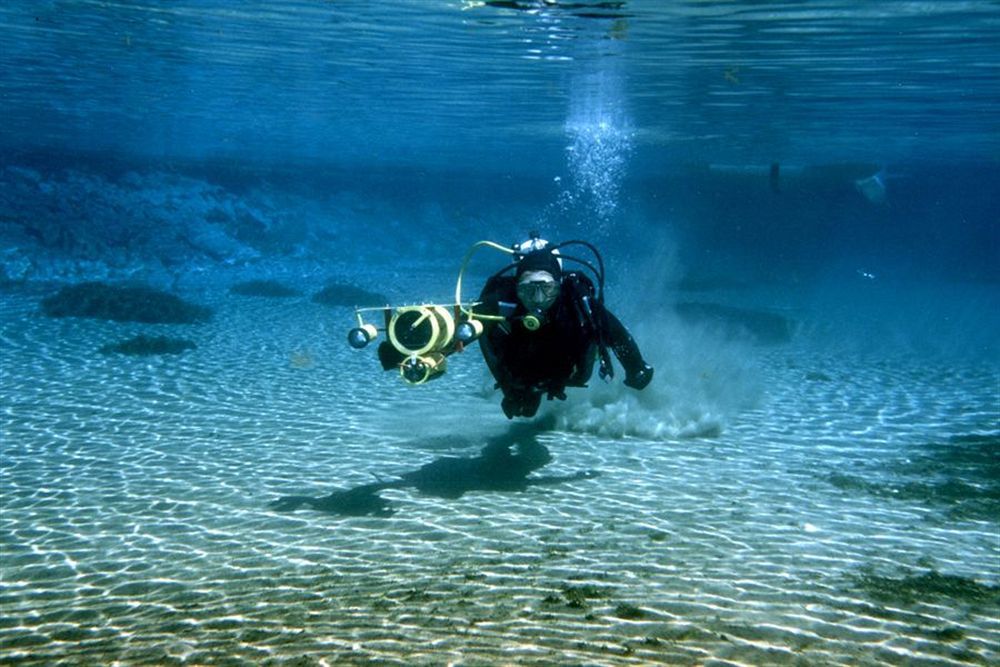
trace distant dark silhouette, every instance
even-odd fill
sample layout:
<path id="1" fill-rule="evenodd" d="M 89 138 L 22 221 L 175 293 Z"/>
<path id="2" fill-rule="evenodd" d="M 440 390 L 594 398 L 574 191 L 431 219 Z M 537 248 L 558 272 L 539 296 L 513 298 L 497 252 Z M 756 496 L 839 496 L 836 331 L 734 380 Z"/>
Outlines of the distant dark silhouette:
<path id="1" fill-rule="evenodd" d="M 145 286 L 111 285 L 98 282 L 87 282 L 64 287 L 57 293 L 44 299 L 41 305 L 45 315 L 56 318 L 69 317 L 93 318 L 115 321 L 128 321 L 146 323 L 171 323 L 188 324 L 204 322 L 210 319 L 212 312 L 209 308 L 190 303 L 174 295 Z"/>
<path id="2" fill-rule="evenodd" d="M 303 294 L 299 291 L 274 280 L 252 280 L 235 284 L 230 288 L 230 292 L 237 295 L 258 297 L 275 298 L 284 298 L 297 297 Z"/>
<path id="3" fill-rule="evenodd" d="M 303 506 L 329 513 L 347 516 L 391 516 L 395 511 L 386 500 L 378 495 L 381 490 L 395 488 L 413 488 L 424 494 L 456 500 L 468 491 L 524 491 L 530 486 L 555 484 L 598 476 L 596 471 L 583 471 L 569 475 L 532 477 L 528 475 L 551 462 L 551 454 L 545 446 L 537 442 L 536 436 L 543 428 L 536 424 L 513 424 L 505 434 L 489 440 L 478 456 L 465 458 L 459 457 L 444 457 L 431 462 L 394 480 L 374 482 L 345 490 L 339 490 L 322 497 L 298 496 L 285 496 L 271 503 L 270 507 L 278 511 L 293 511 Z"/>
<path id="4" fill-rule="evenodd" d="M 681 319 L 690 323 L 714 325 L 728 336 L 736 338 L 750 336 L 756 343 L 775 345 L 789 342 L 793 336 L 794 322 L 778 314 L 762 311 L 732 307 L 713 303 L 683 302 L 675 305 L 674 309 Z"/>
<path id="5" fill-rule="evenodd" d="M 110 344 L 100 347 L 99 352 L 103 354 L 122 354 L 134 356 L 148 356 L 172 354 L 173 355 L 180 354 L 189 349 L 196 349 L 196 344 L 192 341 L 184 339 L 161 336 L 149 336 L 142 334 L 116 344 Z"/>
<path id="6" fill-rule="evenodd" d="M 769 172 L 769 180 L 771 191 L 775 193 L 780 193 L 780 165 L 777 161 L 771 164 Z"/>
<path id="7" fill-rule="evenodd" d="M 329 284 L 312 296 L 312 301 L 327 306 L 347 306 L 351 307 L 364 306 L 376 306 L 388 303 L 388 298 L 380 293 L 372 292 L 350 284 L 334 282 Z"/>

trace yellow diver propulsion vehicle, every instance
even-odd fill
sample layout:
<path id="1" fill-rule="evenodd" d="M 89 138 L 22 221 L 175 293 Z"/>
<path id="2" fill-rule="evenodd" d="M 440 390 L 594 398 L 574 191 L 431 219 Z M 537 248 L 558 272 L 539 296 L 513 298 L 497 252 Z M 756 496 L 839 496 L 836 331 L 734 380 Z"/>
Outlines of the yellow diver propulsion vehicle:
<path id="1" fill-rule="evenodd" d="M 463 259 L 456 282 L 455 301 L 450 304 L 428 304 L 355 308 L 357 326 L 349 331 L 347 337 L 348 344 L 355 349 L 364 349 L 384 331 L 388 338 L 378 345 L 378 356 L 384 370 L 398 367 L 401 378 L 409 384 L 423 384 L 442 375 L 447 369 L 447 357 L 475 341 L 484 331 L 486 322 L 509 321 L 517 304 L 500 303 L 500 314 L 490 314 L 474 311 L 479 302 L 462 303 L 462 281 L 469 262 L 479 248 L 488 247 L 514 256 L 515 261 L 499 271 L 497 275 L 510 271 L 525 254 L 550 246 L 533 231 L 528 241 L 509 247 L 490 241 L 480 241 L 472 245 Z M 593 251 L 600 266 L 599 272 L 587 262 L 571 257 L 564 257 L 589 267 L 599 278 L 598 300 L 603 292 L 603 263 L 597 251 L 588 243 L 580 241 L 567 241 L 551 248 L 558 257 L 558 247 L 570 244 L 584 244 Z M 533 331 L 541 326 L 541 320 L 531 313 L 518 318 L 526 328 Z M 376 322 L 381 315 L 382 327 L 367 320 L 366 316 L 372 315 Z"/>
<path id="2" fill-rule="evenodd" d="M 398 367 L 402 379 L 410 384 L 422 384 L 443 374 L 447 367 L 446 358 L 477 338 L 483 331 L 482 323 L 468 318 L 463 313 L 460 304 L 424 304 L 397 307 L 387 306 L 355 309 L 358 326 L 348 332 L 348 344 L 354 349 L 362 349 L 378 337 L 380 331 L 386 332 L 388 340 L 379 345 L 378 356 L 385 370 Z M 381 328 L 365 320 L 366 313 L 380 313 L 384 323 Z"/>

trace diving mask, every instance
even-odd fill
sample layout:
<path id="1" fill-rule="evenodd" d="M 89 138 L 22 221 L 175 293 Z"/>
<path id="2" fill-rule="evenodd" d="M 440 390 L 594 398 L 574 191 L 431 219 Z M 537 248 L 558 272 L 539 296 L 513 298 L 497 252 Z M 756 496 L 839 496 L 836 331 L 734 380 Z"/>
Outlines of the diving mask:
<path id="1" fill-rule="evenodd" d="M 530 311 L 545 311 L 554 303 L 560 292 L 560 284 L 550 273 L 542 271 L 528 271 L 522 275 L 517 285 L 517 295 L 522 304 Z"/>

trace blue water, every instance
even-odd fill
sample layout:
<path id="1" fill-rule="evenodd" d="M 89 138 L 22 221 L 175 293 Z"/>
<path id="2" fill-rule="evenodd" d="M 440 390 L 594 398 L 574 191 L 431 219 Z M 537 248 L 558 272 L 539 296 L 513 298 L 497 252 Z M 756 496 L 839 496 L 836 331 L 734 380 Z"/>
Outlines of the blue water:
<path id="1" fill-rule="evenodd" d="M 1000 230 L 1000 2 L 873 2 L 348 0 L 137 2 L 40 0 L 0 5 L 0 662 L 7 664 L 997 664 L 1000 596 Z M 453 357 L 442 379 L 413 388 L 343 341 L 355 318 L 349 305 L 323 306 L 309 298 L 330 282 L 378 292 L 395 304 L 452 300 L 460 259 L 476 240 L 517 243 L 535 228 L 552 241 L 581 237 L 599 245 L 608 267 L 608 301 L 658 370 L 643 393 L 596 380 L 518 427 L 505 420 L 477 349 Z M 155 324 L 44 316 L 39 304 L 64 285 L 93 280 L 148 285 L 214 309 L 206 324 Z M 551 456 L 522 489 L 468 488 L 456 495 L 419 474 L 478 458 L 491 442 Z M 406 481 L 380 491 L 382 512 L 274 511 L 269 503 L 288 494 L 317 498 L 377 481 Z M 137 357 L 98 351 L 138 334 L 178 337 L 196 345 L 181 354 Z M 265 278 L 299 290 L 286 300 L 237 296 L 230 286 Z M 481 250 L 465 277 L 470 295 L 505 259 Z"/>

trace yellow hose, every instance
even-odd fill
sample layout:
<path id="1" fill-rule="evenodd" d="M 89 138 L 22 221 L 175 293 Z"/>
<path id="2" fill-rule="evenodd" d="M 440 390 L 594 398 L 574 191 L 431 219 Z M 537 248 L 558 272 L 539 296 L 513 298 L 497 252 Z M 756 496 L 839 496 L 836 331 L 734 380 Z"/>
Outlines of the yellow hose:
<path id="1" fill-rule="evenodd" d="M 471 319 L 475 319 L 491 321 L 503 321 L 507 318 L 499 315 L 488 315 L 475 313 L 463 305 L 461 294 L 462 280 L 468 264 L 472 256 L 477 249 L 482 246 L 487 246 L 513 255 L 515 250 L 488 240 L 483 240 L 472 245 L 463 259 L 456 283 L 455 300 L 462 313 Z"/>

